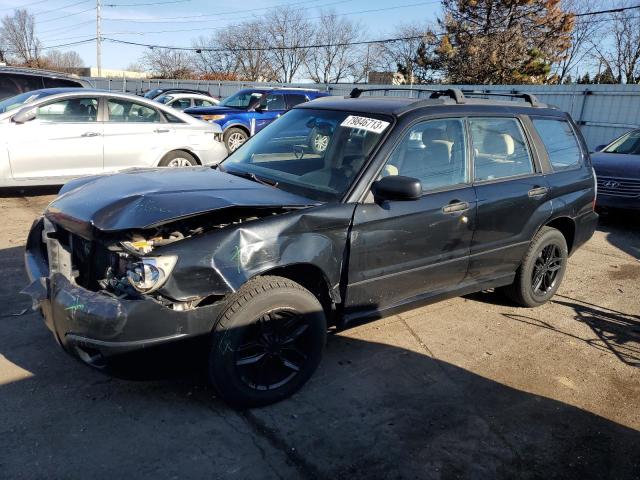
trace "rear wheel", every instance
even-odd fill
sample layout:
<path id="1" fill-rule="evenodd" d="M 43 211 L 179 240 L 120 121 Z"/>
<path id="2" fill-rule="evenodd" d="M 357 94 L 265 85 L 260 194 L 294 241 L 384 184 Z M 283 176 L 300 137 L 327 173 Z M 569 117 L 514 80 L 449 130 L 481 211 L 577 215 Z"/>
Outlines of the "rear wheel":
<path id="1" fill-rule="evenodd" d="M 232 127 L 227 130 L 224 134 L 224 141 L 228 151 L 230 154 L 234 151 L 247 141 L 248 135 L 245 131 L 239 128 Z"/>
<path id="2" fill-rule="evenodd" d="M 535 307 L 546 303 L 556 292 L 560 285 L 565 274 L 568 256 L 568 249 L 564 235 L 556 229 L 549 227 L 543 227 L 533 239 L 521 265 L 517 273 L 513 284 L 503 289 L 504 293 L 515 302 L 524 307 Z"/>
<path id="3" fill-rule="evenodd" d="M 197 166 L 199 164 L 195 157 L 188 152 L 180 151 L 173 151 L 164 156 L 159 163 L 159 167 L 169 167 L 173 168 L 184 167 Z"/>
<path id="4" fill-rule="evenodd" d="M 252 279 L 228 299 L 227 306 L 213 332 L 209 366 L 210 379 L 222 398 L 230 404 L 245 407 L 267 405 L 289 397 L 303 386 L 317 368 L 321 358 L 326 338 L 326 321 L 323 309 L 316 297 L 297 283 L 285 278 L 273 276 L 266 276 Z"/>

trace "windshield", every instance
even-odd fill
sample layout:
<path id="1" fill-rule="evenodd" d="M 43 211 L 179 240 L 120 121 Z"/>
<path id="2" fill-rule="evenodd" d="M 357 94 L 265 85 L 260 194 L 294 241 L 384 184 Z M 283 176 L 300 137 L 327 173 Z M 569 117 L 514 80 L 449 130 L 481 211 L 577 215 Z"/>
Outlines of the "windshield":
<path id="1" fill-rule="evenodd" d="M 384 133 L 390 125 L 391 119 L 378 115 L 361 116 L 347 112 L 307 109 L 293 109 L 261 131 L 252 139 L 229 156 L 222 164 L 222 169 L 234 174 L 249 176 L 253 175 L 260 181 L 271 184 L 283 190 L 319 201 L 335 201 L 342 198 Z"/>
<path id="2" fill-rule="evenodd" d="M 228 97 L 220 102 L 219 105 L 230 107 L 246 109 L 253 104 L 257 103 L 262 96 L 262 93 L 258 92 L 252 92 L 242 91 Z"/>
<path id="3" fill-rule="evenodd" d="M 604 152 L 609 153 L 640 155 L 640 130 L 636 130 L 628 133 L 617 140 L 604 150 Z"/>
<path id="4" fill-rule="evenodd" d="M 152 99 L 164 91 L 161 89 L 154 89 L 147 91 L 144 95 L 145 98 L 149 98 Z"/>
<path id="5" fill-rule="evenodd" d="M 162 95 L 154 99 L 156 101 L 163 104 L 166 104 L 172 100 L 173 100 L 174 97 L 170 95 Z"/>
<path id="6" fill-rule="evenodd" d="M 39 98 L 49 95 L 45 92 L 31 91 L 14 96 L 6 99 L 0 102 L 0 113 L 5 113 L 16 109 L 27 103 L 31 102 Z"/>

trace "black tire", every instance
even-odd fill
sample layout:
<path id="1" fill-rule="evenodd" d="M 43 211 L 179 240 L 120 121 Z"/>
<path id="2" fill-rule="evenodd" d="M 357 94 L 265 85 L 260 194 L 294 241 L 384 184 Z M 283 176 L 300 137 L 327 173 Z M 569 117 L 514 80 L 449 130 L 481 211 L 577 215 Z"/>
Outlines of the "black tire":
<path id="1" fill-rule="evenodd" d="M 172 151 L 165 155 L 161 160 L 157 166 L 164 167 L 171 167 L 176 168 L 183 167 L 196 166 L 200 164 L 195 157 L 189 153 L 184 151 Z"/>
<path id="2" fill-rule="evenodd" d="M 542 305 L 551 299 L 559 287 L 565 274 L 568 256 L 568 250 L 565 237 L 559 230 L 549 227 L 543 227 L 533 239 L 517 273 L 514 283 L 502 290 L 511 300 L 524 307 L 536 307 Z"/>
<path id="3" fill-rule="evenodd" d="M 246 142 L 249 137 L 248 133 L 244 129 L 233 127 L 226 130 L 223 137 L 225 145 L 229 153 L 231 153 L 237 149 L 240 146 Z"/>
<path id="4" fill-rule="evenodd" d="M 316 297 L 300 285 L 288 279 L 275 276 L 266 276 L 253 278 L 229 298 L 212 334 L 212 343 L 209 358 L 209 378 L 223 400 L 232 405 L 240 407 L 253 407 L 267 405 L 289 397 L 301 388 L 313 374 L 320 362 L 326 339 L 326 319 L 322 306 Z"/>

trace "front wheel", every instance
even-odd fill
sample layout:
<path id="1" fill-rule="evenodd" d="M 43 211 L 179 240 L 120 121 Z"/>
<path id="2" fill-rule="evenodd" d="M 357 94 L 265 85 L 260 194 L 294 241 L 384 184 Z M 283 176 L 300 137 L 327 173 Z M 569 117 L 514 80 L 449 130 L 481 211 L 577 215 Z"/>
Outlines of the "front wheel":
<path id="1" fill-rule="evenodd" d="M 169 167 L 173 168 L 186 167 L 197 166 L 198 162 L 193 155 L 187 152 L 181 151 L 175 151 L 169 153 L 163 157 L 159 164 L 160 167 Z"/>
<path id="2" fill-rule="evenodd" d="M 560 286 L 566 270 L 568 255 L 568 250 L 565 237 L 559 230 L 549 227 L 543 227 L 536 235 L 532 241 L 520 267 L 516 275 L 514 283 L 504 289 L 505 294 L 519 305 L 526 307 L 534 307 L 542 305 L 552 298 Z"/>
<path id="3" fill-rule="evenodd" d="M 224 134 L 223 138 L 228 151 L 230 154 L 234 151 L 247 141 L 248 135 L 245 131 L 239 128 L 232 127 L 227 130 Z"/>
<path id="4" fill-rule="evenodd" d="M 222 398 L 230 404 L 242 407 L 253 407 L 271 404 L 288 397 L 300 389 L 312 375 L 320 362 L 326 338 L 326 319 L 322 306 L 316 297 L 297 283 L 283 277 L 265 276 L 252 279 L 228 299 L 226 309 L 221 315 L 213 333 L 209 365 L 210 380 Z"/>

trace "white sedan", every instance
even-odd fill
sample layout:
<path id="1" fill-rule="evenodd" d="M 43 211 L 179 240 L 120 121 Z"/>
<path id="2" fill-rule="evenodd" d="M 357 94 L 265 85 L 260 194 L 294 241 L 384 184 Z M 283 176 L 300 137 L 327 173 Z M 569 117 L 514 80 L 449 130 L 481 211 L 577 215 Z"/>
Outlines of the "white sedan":
<path id="1" fill-rule="evenodd" d="M 133 95 L 81 88 L 57 88 L 32 91 L 0 102 L 0 153 L 0 187 L 62 184 L 75 177 L 105 173 L 135 167 L 180 167 L 200 165 L 215 165 L 228 155 L 222 139 L 222 131 L 218 125 L 204 122 L 162 104 Z"/>
<path id="2" fill-rule="evenodd" d="M 154 101 L 173 107 L 175 109 L 182 111 L 187 108 L 196 107 L 207 107 L 216 105 L 220 102 L 213 97 L 202 94 L 190 93 L 167 93 L 154 98 Z"/>

